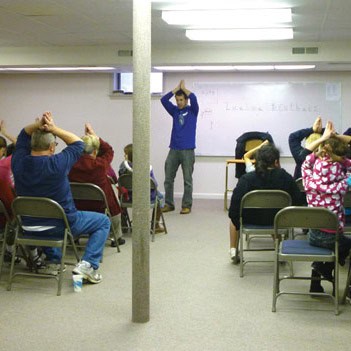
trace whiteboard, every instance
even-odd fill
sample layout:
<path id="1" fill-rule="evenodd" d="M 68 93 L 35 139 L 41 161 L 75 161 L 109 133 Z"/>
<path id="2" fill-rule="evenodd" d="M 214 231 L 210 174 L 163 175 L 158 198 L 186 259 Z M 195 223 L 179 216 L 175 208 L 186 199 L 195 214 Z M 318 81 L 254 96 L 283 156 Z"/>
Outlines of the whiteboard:
<path id="1" fill-rule="evenodd" d="M 324 125 L 328 119 L 333 121 L 336 130 L 340 133 L 341 121 L 341 82 L 336 82 L 194 82 L 193 91 L 197 96 L 200 108 L 198 117 L 197 130 L 196 155 L 201 156 L 233 156 L 236 144 L 236 139 L 245 132 L 251 131 L 270 132 L 276 145 L 281 151 L 281 156 L 291 156 L 288 144 L 288 138 L 290 133 L 300 129 L 311 127 L 317 116 L 321 115 Z"/>

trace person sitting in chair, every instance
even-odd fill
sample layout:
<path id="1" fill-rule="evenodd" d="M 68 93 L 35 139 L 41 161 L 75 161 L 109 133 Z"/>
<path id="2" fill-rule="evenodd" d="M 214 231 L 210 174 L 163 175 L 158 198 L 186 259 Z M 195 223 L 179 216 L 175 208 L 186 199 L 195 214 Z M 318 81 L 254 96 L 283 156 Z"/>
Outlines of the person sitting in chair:
<path id="1" fill-rule="evenodd" d="M 95 283 L 99 283 L 103 280 L 101 274 L 97 271 L 103 255 L 104 246 L 110 230 L 110 221 L 106 215 L 99 213 L 87 211 L 77 211 L 73 199 L 67 174 L 73 165 L 80 157 L 84 149 L 84 144 L 80 138 L 74 134 L 62 129 L 55 125 L 51 112 L 45 112 L 41 118 L 26 126 L 20 133 L 17 139 L 16 148 L 12 158 L 12 169 L 14 176 L 16 192 L 18 196 L 46 197 L 58 202 L 65 211 L 73 236 L 78 238 L 80 234 L 88 234 L 89 238 L 82 259 L 73 270 L 73 274 L 81 274 L 85 280 Z M 23 223 L 27 226 L 29 234 L 39 236 L 46 233 L 46 226 L 54 226 L 55 235 L 63 238 L 64 227 L 61 222 L 38 219 L 27 220 L 23 219 Z M 57 263 L 61 261 L 62 253 L 58 248 L 51 248 L 45 251 L 46 256 L 54 270 L 58 270 Z M 60 152 L 55 154 L 57 144 L 56 137 L 60 138 L 67 146 Z"/>
<path id="2" fill-rule="evenodd" d="M 290 174 L 280 167 L 280 154 L 278 149 L 273 144 L 269 144 L 263 146 L 257 150 L 256 155 L 255 171 L 243 175 L 239 180 L 233 192 L 229 212 L 229 216 L 231 220 L 230 225 L 230 256 L 234 263 L 238 263 L 238 247 L 240 223 L 240 207 L 241 201 L 244 195 L 253 190 L 266 189 L 272 189 L 283 190 L 290 194 L 293 204 L 296 205 L 302 203 L 301 194 L 295 182 Z M 261 219 L 255 218 L 259 221 Z"/>
<path id="3" fill-rule="evenodd" d="M 114 153 L 113 148 L 105 141 L 97 136 L 91 125 L 88 122 L 85 126 L 85 134 L 82 138 L 84 145 L 84 153 L 73 166 L 69 174 L 69 179 L 71 182 L 92 183 L 100 187 L 105 193 L 110 211 L 112 216 L 111 220 L 114 226 L 117 230 L 118 242 L 119 245 L 123 245 L 126 241 L 122 238 L 121 223 L 121 210 L 118 201 L 112 188 L 111 183 L 107 176 L 110 169 L 110 165 L 113 159 Z M 82 209 L 87 210 L 99 210 L 94 203 L 87 204 L 85 200 Z M 117 245 L 112 238 L 111 241 L 111 246 L 115 247 Z"/>

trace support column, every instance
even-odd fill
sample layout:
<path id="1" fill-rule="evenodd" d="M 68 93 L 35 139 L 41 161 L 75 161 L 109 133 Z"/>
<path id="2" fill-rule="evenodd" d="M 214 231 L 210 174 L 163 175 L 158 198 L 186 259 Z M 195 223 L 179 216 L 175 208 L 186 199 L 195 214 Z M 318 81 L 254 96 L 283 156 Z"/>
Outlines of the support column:
<path id="1" fill-rule="evenodd" d="M 150 315 L 150 250 L 149 246 L 150 242 L 150 145 L 150 79 L 151 57 L 151 5 L 150 0 L 133 0 L 133 223 L 132 278 L 132 321 L 138 323 L 144 323 L 149 321 Z"/>

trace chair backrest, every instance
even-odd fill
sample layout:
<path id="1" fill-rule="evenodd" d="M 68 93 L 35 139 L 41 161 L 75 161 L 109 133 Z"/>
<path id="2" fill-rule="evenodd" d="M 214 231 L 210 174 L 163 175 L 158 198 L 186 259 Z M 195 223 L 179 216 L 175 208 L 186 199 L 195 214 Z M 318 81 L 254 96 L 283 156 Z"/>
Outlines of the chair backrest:
<path id="1" fill-rule="evenodd" d="M 104 192 L 100 187 L 95 184 L 91 183 L 70 182 L 70 186 L 73 198 L 75 202 L 78 201 L 84 208 L 84 202 L 92 202 L 90 201 L 98 202 L 100 206 L 96 206 L 100 208 L 101 205 L 104 208 L 100 209 L 106 212 L 109 212 L 109 208 L 108 203 L 106 196 Z M 90 207 L 89 205 L 89 210 L 94 210 Z"/>
<path id="2" fill-rule="evenodd" d="M 311 207 L 289 206 L 279 211 L 275 217 L 274 223 L 276 233 L 278 229 L 300 228 L 321 229 L 327 229 L 332 230 L 338 232 L 339 222 L 336 214 L 328 209 L 320 207 Z"/>
<path id="3" fill-rule="evenodd" d="M 252 140 L 247 140 L 245 143 L 245 152 L 249 151 L 257 147 L 263 143 L 263 140 L 259 139 L 250 139 Z"/>
<path id="4" fill-rule="evenodd" d="M 118 180 L 118 184 L 120 187 L 124 187 L 126 190 L 131 191 L 132 191 L 133 175 L 132 173 L 127 173 L 129 174 L 124 174 L 119 177 Z M 154 190 L 157 188 L 155 183 L 153 179 L 150 176 L 150 190 Z"/>
<path id="5" fill-rule="evenodd" d="M 37 197 L 17 196 L 12 203 L 12 210 L 15 217 L 19 225 L 22 226 L 22 217 L 29 217 L 51 219 L 59 219 L 63 221 L 66 227 L 66 228 L 70 228 L 66 215 L 63 209 L 60 204 L 53 200 L 48 198 L 41 197 Z"/>
<path id="6" fill-rule="evenodd" d="M 269 224 L 273 225 L 274 219 L 275 214 L 281 209 L 285 207 L 290 206 L 292 202 L 291 197 L 287 192 L 280 190 L 275 190 L 254 190 L 244 195 L 241 201 L 240 210 L 240 219 L 242 224 L 246 222 L 250 223 L 263 224 Z M 261 213 L 261 222 L 256 214 Z M 247 214 L 245 217 L 245 210 Z"/>

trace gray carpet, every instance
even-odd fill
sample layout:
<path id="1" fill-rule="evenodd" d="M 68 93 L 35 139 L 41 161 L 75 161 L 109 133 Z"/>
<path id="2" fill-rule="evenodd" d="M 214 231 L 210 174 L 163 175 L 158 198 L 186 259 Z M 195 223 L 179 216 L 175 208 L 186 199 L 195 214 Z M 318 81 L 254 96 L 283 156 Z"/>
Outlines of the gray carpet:
<path id="1" fill-rule="evenodd" d="M 101 269 L 104 280 L 100 285 L 84 285 L 81 293 L 74 293 L 69 266 L 65 275 L 61 297 L 56 297 L 56 282 L 52 279 L 33 279 L 18 277 L 14 282 L 12 291 L 6 292 L 7 266 L 0 283 L 0 350 L 95 350 L 190 350 L 194 351 L 201 350 L 348 350 L 350 342 L 351 308 L 349 304 L 341 307 L 340 316 L 334 316 L 332 301 L 328 299 L 284 296 L 278 299 L 277 312 L 271 313 L 273 269 L 272 263 L 246 265 L 244 278 L 239 278 L 239 268 L 230 262 L 228 252 L 229 240 L 227 215 L 223 210 L 223 202 L 218 200 L 196 200 L 191 215 L 179 215 L 179 210 L 165 214 L 169 235 L 157 234 L 155 243 L 150 243 L 151 253 L 151 307 L 150 322 L 143 324 L 131 323 L 131 235 L 126 235 L 126 245 L 122 246 L 120 255 L 112 248 L 106 247 L 104 259 Z M 310 265 L 301 263 L 295 267 L 296 271 L 310 271 Z M 301 291 L 308 290 L 309 282 L 292 282 L 300 285 Z M 341 287 L 344 287 L 346 271 L 341 269 Z M 331 291 L 331 283 L 324 283 L 326 289 Z"/>

